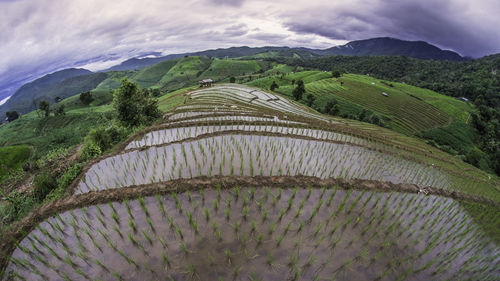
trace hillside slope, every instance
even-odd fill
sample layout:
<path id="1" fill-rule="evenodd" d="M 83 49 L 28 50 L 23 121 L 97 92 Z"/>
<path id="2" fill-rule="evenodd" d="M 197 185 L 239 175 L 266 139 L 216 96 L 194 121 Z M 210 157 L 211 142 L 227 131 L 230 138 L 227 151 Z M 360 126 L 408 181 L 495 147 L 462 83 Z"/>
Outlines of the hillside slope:
<path id="1" fill-rule="evenodd" d="M 93 89 L 108 76 L 104 73 L 93 73 L 87 70 L 79 69 L 67 69 L 51 74 L 45 76 L 23 86 L 0 108 L 0 116 L 5 116 L 5 112 L 15 110 L 22 114 L 27 113 L 37 108 L 39 100 L 46 100 L 54 104 L 56 96 L 62 99 L 76 94 Z"/>
<path id="2" fill-rule="evenodd" d="M 20 223 L 0 243 L 0 267 L 6 277 L 58 279 L 162 279 L 190 280 L 203 276 L 210 279 L 263 280 L 307 280 L 341 278 L 352 280 L 442 280 L 451 279 L 496 280 L 500 260 L 498 217 L 500 197 L 497 179 L 413 138 L 369 124 L 321 114 L 277 94 L 238 84 L 220 84 L 210 87 L 169 95 L 165 100 L 174 99 L 177 106 L 155 125 L 139 132 L 120 145 L 119 149 L 89 162 L 70 187 L 66 198 L 43 205 Z"/>
<path id="3" fill-rule="evenodd" d="M 326 49 L 295 48 L 270 46 L 268 47 L 249 47 L 245 46 L 239 47 L 222 48 L 197 52 L 192 52 L 177 54 L 172 54 L 155 58 L 131 58 L 104 71 L 138 70 L 164 61 L 176 59 L 186 56 L 203 56 L 219 58 L 237 58 L 241 57 L 246 58 L 291 57 L 298 58 L 313 58 L 319 56 L 339 55 L 360 56 L 405 56 L 422 59 L 461 61 L 466 60 L 454 51 L 442 50 L 435 46 L 423 41 L 408 41 L 392 38 L 384 37 L 353 41 L 341 46 L 336 46 Z"/>
<path id="4" fill-rule="evenodd" d="M 362 40 L 352 41 L 344 45 L 334 47 L 323 50 L 313 50 L 314 53 L 325 55 L 337 55 L 360 56 L 404 56 L 427 60 L 439 60 L 460 61 L 464 61 L 465 59 L 455 52 L 447 50 L 442 50 L 435 46 L 423 41 L 407 41 L 394 38 L 385 37 Z"/>

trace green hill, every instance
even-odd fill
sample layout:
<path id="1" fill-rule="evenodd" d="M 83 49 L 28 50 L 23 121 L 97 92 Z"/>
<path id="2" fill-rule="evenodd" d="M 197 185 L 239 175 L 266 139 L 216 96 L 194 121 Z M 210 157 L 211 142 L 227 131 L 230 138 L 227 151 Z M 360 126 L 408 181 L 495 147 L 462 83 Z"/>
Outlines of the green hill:
<path id="1" fill-rule="evenodd" d="M 163 76 L 167 74 L 170 69 L 179 62 L 179 59 L 175 60 L 170 60 L 153 65 L 145 68 L 141 70 L 131 77 L 131 78 L 141 86 L 147 88 L 154 86 L 162 80 Z"/>
<path id="2" fill-rule="evenodd" d="M 136 71 L 109 71 L 111 72 L 106 72 L 107 76 L 107 78 L 102 81 L 97 85 L 95 89 L 98 90 L 113 90 L 119 87 L 120 83 L 120 80 L 124 77 L 125 77 L 129 78 L 136 74 Z"/>
<path id="3" fill-rule="evenodd" d="M 239 76 L 252 74 L 257 72 L 262 69 L 258 62 L 254 60 L 250 61 L 234 60 L 228 59 L 224 60 L 218 59 L 213 59 L 209 67 L 204 72 L 200 74 L 199 78 L 202 79 L 210 78 L 215 81 L 219 81 L 227 78 L 233 76 Z"/>
<path id="4" fill-rule="evenodd" d="M 57 97 L 63 99 L 82 92 L 88 91 L 93 89 L 107 77 L 107 73 L 92 73 L 85 70 L 75 69 L 59 72 L 54 74 L 50 74 L 25 85 L 18 90 L 0 109 L 0 116 L 5 116 L 5 112 L 15 110 L 22 114 L 27 113 L 38 108 L 38 104 L 40 100 L 47 100 L 50 104 L 54 103 Z"/>
<path id="5" fill-rule="evenodd" d="M 473 106 L 465 102 L 424 89 L 401 83 L 386 81 L 363 75 L 347 74 L 337 79 L 331 77 L 331 72 L 315 71 L 305 71 L 296 73 L 286 72 L 254 80 L 246 84 L 268 89 L 274 80 L 280 87 L 274 91 L 292 98 L 292 92 L 295 87 L 291 81 L 304 80 L 306 93 L 302 98 L 302 103 L 307 103 L 307 95 L 311 94 L 315 98 L 311 106 L 318 111 L 324 112 L 328 103 L 334 100 L 338 103 L 339 109 L 337 115 L 354 119 L 359 119 L 361 115 L 368 123 L 371 114 L 376 114 L 382 119 L 385 126 L 402 133 L 409 135 L 415 135 L 429 139 L 449 150 L 464 154 L 475 146 L 474 141 L 477 136 L 472 128 L 465 123 L 470 119 L 470 114 L 475 110 Z"/>
<path id="6" fill-rule="evenodd" d="M 428 60 L 438 60 L 461 61 L 467 60 L 458 54 L 452 51 L 446 50 L 442 50 L 435 46 L 423 41 L 407 41 L 394 38 L 382 37 L 363 40 L 352 41 L 342 46 L 337 46 L 323 50 L 319 50 L 314 52 L 323 55 L 338 55 L 361 56 L 404 56 Z"/>
<path id="7" fill-rule="evenodd" d="M 25 145 L 32 146 L 35 153 L 34 157 L 37 158 L 44 156 L 51 150 L 59 148 L 67 148 L 81 143 L 90 129 L 100 125 L 108 124 L 111 120 L 103 113 L 96 112 L 74 113 L 70 112 L 62 116 L 52 116 L 41 118 L 34 112 L 22 116 L 16 120 L 0 127 L 0 146 Z"/>

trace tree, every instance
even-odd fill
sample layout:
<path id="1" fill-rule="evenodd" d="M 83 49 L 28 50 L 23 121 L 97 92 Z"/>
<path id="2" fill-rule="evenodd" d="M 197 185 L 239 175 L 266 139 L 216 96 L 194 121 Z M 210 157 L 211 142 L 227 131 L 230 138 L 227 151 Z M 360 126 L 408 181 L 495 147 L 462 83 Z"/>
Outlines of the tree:
<path id="1" fill-rule="evenodd" d="M 329 110 L 328 114 L 330 115 L 334 115 L 334 116 L 339 114 L 340 112 L 340 108 L 338 104 L 336 104 Z"/>
<path id="2" fill-rule="evenodd" d="M 80 94 L 79 98 L 82 103 L 87 106 L 94 100 L 90 91 L 88 91 Z"/>
<path id="3" fill-rule="evenodd" d="M 233 76 L 231 76 L 230 79 L 230 83 L 235 83 L 236 82 L 236 78 Z"/>
<path id="4" fill-rule="evenodd" d="M 11 122 L 19 118 L 19 115 L 17 111 L 7 111 L 6 113 L 7 121 L 10 122 Z"/>
<path id="5" fill-rule="evenodd" d="M 293 91 L 293 93 L 292 93 L 296 101 L 300 100 L 305 92 L 306 92 L 303 81 L 302 80 L 298 80 L 300 81 L 297 81 L 297 86 Z"/>
<path id="6" fill-rule="evenodd" d="M 123 78 L 121 82 L 121 86 L 116 90 L 113 96 L 113 106 L 117 113 L 117 118 L 119 122 L 126 126 L 131 127 L 137 126 L 143 124 L 147 124 L 151 122 L 155 119 L 161 116 L 161 112 L 159 111 L 156 99 L 151 98 L 146 92 L 140 91 L 137 85 L 126 78 Z"/>
<path id="7" fill-rule="evenodd" d="M 154 97 L 159 97 L 161 95 L 161 91 L 158 89 L 156 88 L 151 90 L 151 95 Z"/>
<path id="8" fill-rule="evenodd" d="M 315 99 L 315 98 L 312 94 L 308 94 L 306 97 L 306 104 L 310 107 L 311 107 Z"/>
<path id="9" fill-rule="evenodd" d="M 44 112 L 45 116 L 45 117 L 49 116 L 50 112 L 50 106 L 49 102 L 45 100 L 41 100 L 39 103 L 39 109 Z"/>
<path id="10" fill-rule="evenodd" d="M 336 70 L 333 70 L 332 73 L 332 77 L 334 78 L 338 78 L 342 76 L 340 75 L 342 75 L 340 71 Z"/>
<path id="11" fill-rule="evenodd" d="M 367 110 L 363 108 L 359 115 L 358 116 L 358 120 L 361 121 L 366 121 L 366 119 L 368 116 L 369 115 Z"/>
<path id="12" fill-rule="evenodd" d="M 54 111 L 55 116 L 60 116 L 65 115 L 65 108 L 64 104 L 61 104 L 55 108 Z"/>
<path id="13" fill-rule="evenodd" d="M 278 88 L 279 88 L 279 84 L 278 86 L 275 81 L 273 81 L 270 87 L 270 90 L 273 91 Z"/>
<path id="14" fill-rule="evenodd" d="M 331 115 L 338 115 L 340 111 L 337 100 L 333 99 L 334 100 L 330 100 L 326 105 L 324 111 L 324 113 Z"/>

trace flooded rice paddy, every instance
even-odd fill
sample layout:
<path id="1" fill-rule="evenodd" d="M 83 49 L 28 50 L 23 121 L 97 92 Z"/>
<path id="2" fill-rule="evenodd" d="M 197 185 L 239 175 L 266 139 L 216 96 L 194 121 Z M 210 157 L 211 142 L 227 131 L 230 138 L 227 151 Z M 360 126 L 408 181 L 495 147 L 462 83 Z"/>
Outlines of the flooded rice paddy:
<path id="1" fill-rule="evenodd" d="M 230 189 L 215 189 L 143 198 L 135 200 L 91 206 L 62 213 L 43 222 L 19 244 L 6 271 L 8 276 L 28 279 L 66 280 L 168 280 L 265 280 L 376 280 L 432 280 L 455 279 L 494 280 L 498 277 L 500 265 L 500 250 L 475 224 L 457 202 L 447 198 L 409 194 L 349 190 L 292 188 L 236 188 Z"/>
<path id="2" fill-rule="evenodd" d="M 301 175 L 318 177 L 324 179 L 329 177 L 351 179 L 349 178 L 389 181 L 395 183 L 412 183 L 424 186 L 429 185 L 441 188 L 448 188 L 452 185 L 447 175 L 434 168 L 400 158 L 396 155 L 386 154 L 362 147 L 321 141 L 270 136 L 233 134 L 205 138 L 157 147 L 151 147 L 140 150 L 133 150 L 104 159 L 92 166 L 78 185 L 76 193 L 84 193 L 89 191 L 148 184 L 183 178 L 191 178 L 199 176 L 229 176 L 233 175 L 246 176 L 262 176 Z"/>

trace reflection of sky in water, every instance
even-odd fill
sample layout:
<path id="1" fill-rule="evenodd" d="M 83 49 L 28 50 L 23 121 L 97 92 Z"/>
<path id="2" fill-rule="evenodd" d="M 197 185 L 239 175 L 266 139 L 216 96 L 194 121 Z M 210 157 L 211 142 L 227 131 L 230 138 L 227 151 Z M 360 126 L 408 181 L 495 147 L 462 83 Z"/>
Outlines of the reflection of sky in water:
<path id="1" fill-rule="evenodd" d="M 85 176 L 85 181 L 79 184 L 77 193 L 83 193 L 88 191 L 167 181 L 172 179 L 219 175 L 229 176 L 234 175 L 252 176 L 257 175 L 269 176 L 274 175 L 303 175 L 324 178 L 332 177 L 368 179 L 429 185 L 445 188 L 449 186 L 447 177 L 435 169 L 394 156 L 351 145 L 281 137 L 250 135 L 225 135 L 158 147 L 151 147 L 141 151 L 132 151 L 102 160 L 91 168 Z"/>
<path id="2" fill-rule="evenodd" d="M 70 280 L 83 279 L 77 272 L 79 268 L 92 280 L 99 278 L 112 280 L 114 271 L 128 280 L 168 279 L 169 273 L 177 280 L 188 280 L 188 264 L 192 263 L 200 274 L 218 272 L 213 277 L 217 280 L 218 276 L 231 277 L 233 266 L 240 267 L 240 280 L 247 280 L 252 271 L 265 280 L 277 280 L 290 275 L 288 264 L 291 256 L 298 254 L 299 264 L 304 266 L 313 254 L 316 260 L 312 266 L 314 270 L 303 270 L 302 279 L 312 280 L 315 272 L 325 277 L 334 276 L 335 270 L 347 260 L 355 260 L 356 270 L 349 270 L 344 277 L 354 280 L 373 280 L 385 271 L 389 262 L 395 258 L 404 262 L 392 271 L 388 277 L 395 278 L 410 269 L 414 271 L 433 260 L 449 265 L 439 275 L 431 276 L 433 268 L 409 275 L 411 280 L 448 279 L 464 267 L 481 268 L 485 270 L 468 270 L 460 273 L 462 278 L 469 277 L 476 280 L 482 280 L 494 273 L 499 261 L 488 259 L 500 253 L 498 247 L 488 239 L 456 201 L 448 198 L 422 195 L 351 190 L 349 197 L 346 190 L 312 189 L 309 197 L 307 188 L 298 188 L 293 199 L 294 190 L 284 187 L 280 196 L 279 190 L 256 187 L 252 198 L 249 188 L 241 188 L 236 199 L 236 189 L 222 190 L 219 209 L 213 207 L 217 197 L 216 190 L 204 190 L 204 201 L 199 191 L 191 191 L 191 201 L 186 193 L 177 194 L 179 208 L 172 195 L 143 198 L 146 213 L 138 200 L 99 205 L 65 212 L 42 223 L 23 240 L 15 251 L 6 272 L 13 269 L 29 280 L 37 280 L 36 269 L 48 279 L 62 279 L 65 273 Z M 268 264 L 268 254 L 272 254 L 278 266 L 271 268 Z M 227 200 L 231 201 L 230 218 L 226 219 Z M 196 222 L 197 234 L 189 220 L 189 213 Z M 230 265 L 227 260 L 226 249 L 232 252 Z M 432 242 L 436 243 L 428 252 L 421 255 Z M 25 268 L 13 264 L 27 263 L 32 265 Z M 214 223 L 221 236 L 220 241 L 213 228 Z M 258 246 L 258 235 L 263 235 L 262 245 Z M 319 266 L 327 260 L 329 265 L 320 270 Z M 183 252 L 180 245 L 186 245 L 188 255 Z M 74 264 L 74 268 L 65 262 L 66 257 Z M 50 264 L 57 272 L 46 267 L 43 263 Z M 367 258 L 358 259 L 363 250 Z M 252 222 L 256 222 L 256 230 L 252 231 Z M 264 209 L 267 213 L 267 219 L 263 220 Z M 280 220 L 281 210 L 287 210 Z M 295 247 L 296 242 L 300 240 L 300 248 Z M 181 229 L 183 240 L 176 230 Z M 209 214 L 209 221 L 205 216 L 205 209 Z M 169 261 L 169 266 L 164 261 L 165 256 Z M 210 258 L 216 265 L 210 265 Z M 243 211 L 246 207 L 246 219 Z M 278 247 L 277 240 L 282 239 Z M 301 222 L 302 230 L 298 231 Z"/>

